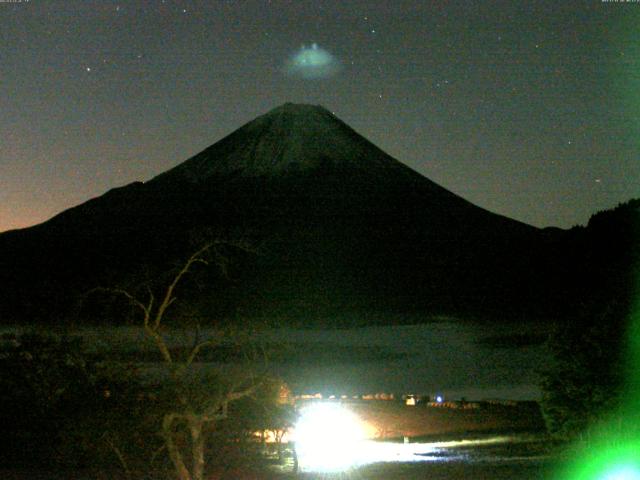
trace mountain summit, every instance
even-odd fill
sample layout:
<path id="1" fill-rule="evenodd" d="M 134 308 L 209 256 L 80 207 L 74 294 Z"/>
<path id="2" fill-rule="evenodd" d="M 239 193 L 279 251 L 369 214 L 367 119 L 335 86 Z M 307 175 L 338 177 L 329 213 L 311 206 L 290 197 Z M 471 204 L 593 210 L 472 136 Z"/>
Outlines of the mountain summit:
<path id="1" fill-rule="evenodd" d="M 323 107 L 303 104 L 286 103 L 255 119 L 214 145 L 162 176 L 182 176 L 190 181 L 198 182 L 217 175 L 236 173 L 243 176 L 277 176 L 315 170 L 324 166 L 379 171 L 386 169 L 398 169 L 401 165 L 361 136 Z"/>
<path id="2" fill-rule="evenodd" d="M 389 156 L 321 106 L 285 104 L 251 121 L 202 152 L 149 181 L 121 187 L 64 212 L 41 225 L 0 235 L 0 290 L 5 296 L 0 303 L 0 316 L 16 320 L 67 316 L 78 295 L 97 285 L 138 285 L 145 282 L 139 272 L 167 272 L 195 249 L 193 240 L 214 231 L 223 236 L 236 231 L 259 247 L 255 258 L 234 262 L 236 270 L 228 285 L 201 292 L 202 298 L 217 300 L 201 313 L 208 318 L 241 315 L 302 323 L 325 322 L 331 317 L 344 324 L 355 318 L 360 322 L 384 312 L 412 312 L 420 315 L 501 312 L 501 316 L 518 316 L 540 304 L 541 269 L 536 253 L 542 231 L 474 206 Z"/>

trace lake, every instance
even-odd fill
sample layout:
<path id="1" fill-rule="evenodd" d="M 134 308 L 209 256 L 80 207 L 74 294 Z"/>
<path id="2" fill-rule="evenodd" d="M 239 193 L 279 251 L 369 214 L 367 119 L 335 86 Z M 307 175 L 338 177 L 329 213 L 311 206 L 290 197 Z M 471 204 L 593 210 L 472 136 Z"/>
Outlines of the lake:
<path id="1" fill-rule="evenodd" d="M 269 371 L 284 378 L 295 393 L 317 393 L 343 395 L 383 392 L 395 393 L 440 394 L 446 399 L 464 398 L 471 400 L 492 399 L 539 400 L 539 371 L 549 364 L 549 354 L 543 342 L 547 331 L 539 325 L 517 325 L 499 322 L 489 323 L 460 322 L 445 319 L 414 325 L 365 327 L 346 329 L 319 329 L 265 328 L 243 333 L 249 341 L 267 346 Z M 123 327 L 83 327 L 73 330 L 73 334 L 83 337 L 87 344 L 99 350 L 135 355 L 146 352 L 153 358 L 154 348 L 139 326 Z M 193 331 L 175 329 L 165 331 L 172 346 L 192 345 Z M 214 338 L 220 333 L 213 329 L 202 329 L 199 338 Z M 201 367 L 217 365 L 216 359 L 204 355 Z M 32 328 L 3 328 L 3 332 L 32 330 Z"/>

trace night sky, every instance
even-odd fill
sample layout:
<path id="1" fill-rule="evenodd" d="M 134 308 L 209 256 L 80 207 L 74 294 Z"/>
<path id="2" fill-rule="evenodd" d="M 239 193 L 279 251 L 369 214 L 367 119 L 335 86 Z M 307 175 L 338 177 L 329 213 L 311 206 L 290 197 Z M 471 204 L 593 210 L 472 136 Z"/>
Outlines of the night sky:
<path id="1" fill-rule="evenodd" d="M 482 207 L 537 226 L 585 224 L 592 213 L 640 195 L 640 3 L 589 1 L 518 2 L 336 1 L 144 1 L 0 0 L 0 231 L 32 225 L 117 186 L 148 179 L 189 158 L 248 121 L 287 101 L 321 104 L 388 153 L 448 189 Z"/>

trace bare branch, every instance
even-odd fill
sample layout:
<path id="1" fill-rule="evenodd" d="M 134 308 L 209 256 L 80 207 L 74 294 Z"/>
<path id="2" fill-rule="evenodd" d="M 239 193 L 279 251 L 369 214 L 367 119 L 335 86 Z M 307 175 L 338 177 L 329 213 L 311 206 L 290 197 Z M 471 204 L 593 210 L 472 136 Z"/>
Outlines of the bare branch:
<path id="1" fill-rule="evenodd" d="M 167 364 L 173 364 L 173 359 L 169 348 L 166 342 L 163 337 L 158 330 L 148 325 L 147 321 L 144 326 L 145 331 L 154 341 L 162 356 L 164 360 Z"/>
<path id="2" fill-rule="evenodd" d="M 149 463 L 149 464 L 151 467 L 154 463 L 159 454 L 165 449 L 166 449 L 166 445 L 162 445 L 152 453 Z"/>
<path id="3" fill-rule="evenodd" d="M 151 311 L 151 305 L 145 305 L 139 300 L 127 291 L 123 289 L 117 288 L 112 288 L 98 287 L 89 291 L 89 293 L 94 292 L 106 292 L 114 294 L 118 294 L 124 296 L 132 304 L 140 309 L 143 313 L 146 321 L 150 317 Z"/>
<path id="4" fill-rule="evenodd" d="M 168 452 L 180 480 L 191 480 L 191 475 L 185 464 L 181 453 L 180 452 L 178 447 L 174 441 L 174 435 L 173 426 L 176 421 L 182 418 L 182 416 L 175 413 L 171 413 L 164 416 L 162 424 L 162 430 Z"/>
<path id="5" fill-rule="evenodd" d="M 252 385 L 242 390 L 236 391 L 235 389 L 228 393 L 227 392 L 226 398 L 227 402 L 235 401 L 253 394 L 262 384 L 262 382 L 254 382 Z"/>
<path id="6" fill-rule="evenodd" d="M 201 256 L 212 247 L 215 242 L 213 243 L 209 243 L 204 246 L 193 254 L 187 261 L 182 268 L 174 278 L 171 284 L 167 288 L 162 301 L 155 316 L 155 327 L 158 328 L 161 322 L 166 309 L 175 301 L 174 292 L 175 289 L 181 280 L 189 271 L 192 266 L 197 263 L 208 265 L 208 261 Z"/>
<path id="7" fill-rule="evenodd" d="M 150 312 L 152 311 L 154 304 L 155 298 L 153 292 L 149 286 L 150 285 L 147 285 L 147 289 L 149 296 L 149 298 L 147 310 Z"/>
<path id="8" fill-rule="evenodd" d="M 207 340 L 199 343 L 194 346 L 191 350 L 188 357 L 185 361 L 176 372 L 177 375 L 182 375 L 192 364 L 202 348 L 213 345 L 215 343 L 211 340 Z"/>
<path id="9" fill-rule="evenodd" d="M 107 444 L 115 454 L 123 469 L 126 477 L 128 479 L 132 478 L 131 471 L 124 455 L 120 448 L 117 446 L 112 437 L 108 432 L 104 432 L 103 437 Z"/>

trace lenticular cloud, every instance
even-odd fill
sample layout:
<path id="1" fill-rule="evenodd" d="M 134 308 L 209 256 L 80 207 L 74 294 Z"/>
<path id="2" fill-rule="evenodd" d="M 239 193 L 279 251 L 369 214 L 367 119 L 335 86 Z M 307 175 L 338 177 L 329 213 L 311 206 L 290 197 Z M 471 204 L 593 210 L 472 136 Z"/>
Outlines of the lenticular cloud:
<path id="1" fill-rule="evenodd" d="M 307 79 L 327 78 L 337 73 L 339 65 L 335 57 L 325 50 L 314 43 L 311 47 L 302 46 L 288 61 L 286 67 L 286 74 L 299 77 Z"/>

